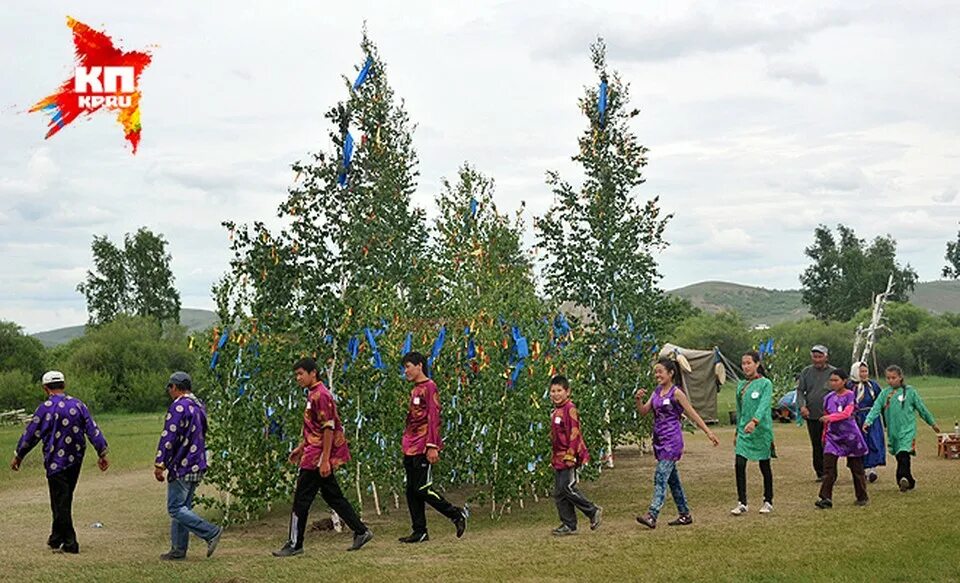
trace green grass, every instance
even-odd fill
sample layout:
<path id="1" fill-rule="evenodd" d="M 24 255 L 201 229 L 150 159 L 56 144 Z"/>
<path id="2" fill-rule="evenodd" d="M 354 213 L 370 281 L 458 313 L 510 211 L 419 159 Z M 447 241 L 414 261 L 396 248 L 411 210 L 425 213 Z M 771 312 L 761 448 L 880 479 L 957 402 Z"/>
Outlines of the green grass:
<path id="1" fill-rule="evenodd" d="M 916 491 L 901 495 L 893 484 L 893 466 L 882 469 L 880 482 L 870 487 L 871 506 L 855 508 L 849 475 L 840 475 L 832 512 L 813 509 L 818 486 L 813 480 L 806 431 L 791 424 L 775 426 L 779 457 L 774 463 L 776 493 L 774 514 L 764 517 L 756 513 L 760 484 L 756 465 L 749 466 L 751 514 L 737 519 L 728 514 L 735 501 L 731 427 L 718 427 L 722 446 L 713 449 L 702 435 L 686 435 L 688 449 L 679 467 L 696 522 L 692 527 L 645 530 L 633 520 L 650 502 L 653 459 L 631 448 L 621 453 L 615 469 L 604 471 L 599 481 L 583 485 L 586 493 L 606 508 L 603 528 L 557 541 L 548 532 L 558 521 L 551 500 L 526 501 L 526 508 L 493 521 L 487 508 L 475 508 L 466 538 L 456 541 L 450 525 L 430 510 L 431 542 L 413 548 L 396 543 L 396 537 L 406 533 L 408 518 L 403 507 L 383 516 L 364 516 L 378 537 L 359 553 L 345 553 L 349 534 L 309 533 L 304 556 L 281 561 L 268 555 L 284 541 L 290 505 L 279 507 L 258 521 L 228 530 L 215 557 L 204 560 L 196 538 L 188 562 L 163 565 L 156 557 L 169 546 L 164 486 L 154 481 L 150 470 L 161 415 L 103 416 L 98 419 L 111 443 L 114 467 L 102 475 L 88 459 L 82 474 L 73 510 L 82 548 L 80 556 L 56 556 L 43 549 L 50 520 L 45 480 L 35 451 L 25 462 L 22 473 L 0 472 L 0 579 L 23 581 L 307 581 L 446 580 L 743 581 L 960 581 L 956 545 L 960 532 L 959 461 L 936 459 L 935 435 L 921 423 L 914 469 L 919 485 Z M 949 379 L 912 379 L 945 430 L 960 416 L 960 381 Z M 0 427 L 0 449 L 11 452 L 19 432 L 16 428 Z M 733 391 L 721 391 L 721 415 L 728 405 Z M 676 509 L 668 499 L 662 518 L 671 519 Z M 322 502 L 316 503 L 314 518 L 324 517 Z M 459 492 L 449 492 L 452 501 L 463 500 Z M 103 529 L 89 528 L 96 520 L 105 524 Z"/>

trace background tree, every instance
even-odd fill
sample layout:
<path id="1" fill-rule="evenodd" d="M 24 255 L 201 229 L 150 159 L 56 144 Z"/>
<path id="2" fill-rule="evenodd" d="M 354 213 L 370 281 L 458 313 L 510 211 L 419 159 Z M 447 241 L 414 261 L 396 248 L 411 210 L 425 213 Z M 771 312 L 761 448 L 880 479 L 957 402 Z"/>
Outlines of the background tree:
<path id="1" fill-rule="evenodd" d="M 946 278 L 951 278 L 955 279 L 960 278 L 960 232 L 958 232 L 957 241 L 948 242 L 945 257 L 947 262 L 942 271 L 942 276 Z"/>
<path id="2" fill-rule="evenodd" d="M 134 234 L 125 234 L 123 249 L 112 243 L 106 236 L 95 236 L 92 245 L 94 269 L 87 272 L 87 278 L 76 287 L 86 297 L 88 309 L 88 324 L 92 326 L 104 325 L 122 314 L 153 318 L 160 322 L 172 321 L 179 324 L 180 308 L 180 296 L 174 285 L 174 278 L 170 265 L 172 258 L 166 249 L 167 241 L 162 237 L 143 227 Z"/>
<path id="3" fill-rule="evenodd" d="M 819 225 L 814 232 L 814 243 L 804 251 L 813 262 L 800 276 L 803 301 L 817 319 L 848 321 L 858 310 L 870 306 L 875 295 L 884 291 L 889 275 L 893 274 L 893 290 L 891 301 L 907 302 L 918 280 L 917 272 L 908 264 L 901 267 L 896 258 L 896 241 L 890 236 L 877 236 L 869 246 L 864 239 L 858 238 L 852 228 L 842 225 L 837 226 L 839 242 L 825 225 Z"/>
<path id="4" fill-rule="evenodd" d="M 0 410 L 19 408 L 31 409 L 42 395 L 39 382 L 45 367 L 46 355 L 43 345 L 36 339 L 23 333 L 23 328 L 12 322 L 0 321 Z"/>

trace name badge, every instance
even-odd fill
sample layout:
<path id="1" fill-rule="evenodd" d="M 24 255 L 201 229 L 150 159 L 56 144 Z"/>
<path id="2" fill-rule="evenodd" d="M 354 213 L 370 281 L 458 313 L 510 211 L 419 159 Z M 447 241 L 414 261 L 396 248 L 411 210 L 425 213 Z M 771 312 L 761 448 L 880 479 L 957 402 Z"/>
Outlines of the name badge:
<path id="1" fill-rule="evenodd" d="M 898 401 L 900 402 L 904 402 L 905 398 L 902 394 L 898 396 Z"/>
<path id="2" fill-rule="evenodd" d="M 413 400 L 413 404 L 416 405 L 420 405 L 420 398 L 418 397 L 414 397 Z"/>
<path id="3" fill-rule="evenodd" d="M 554 422 L 555 424 L 560 425 L 562 422 L 562 417 L 558 416 L 556 418 L 555 416 Z"/>
<path id="4" fill-rule="evenodd" d="M 839 413 L 843 411 L 843 407 L 842 404 L 838 404 L 837 407 L 837 412 Z"/>
<path id="5" fill-rule="evenodd" d="M 670 405 L 671 401 L 669 398 L 665 398 L 664 400 L 663 398 L 663 405 Z"/>
<path id="6" fill-rule="evenodd" d="M 311 407 L 311 402 L 308 401 L 306 404 L 306 409 L 309 410 L 313 407 Z"/>
<path id="7" fill-rule="evenodd" d="M 760 395 L 760 393 L 756 391 L 751 394 L 751 398 L 754 399 L 758 399 Z"/>

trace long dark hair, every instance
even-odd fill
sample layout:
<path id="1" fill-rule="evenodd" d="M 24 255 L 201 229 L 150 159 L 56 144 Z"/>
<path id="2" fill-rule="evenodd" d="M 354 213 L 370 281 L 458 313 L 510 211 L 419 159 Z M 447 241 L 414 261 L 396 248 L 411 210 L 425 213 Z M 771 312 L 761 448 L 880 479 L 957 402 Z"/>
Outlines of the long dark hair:
<path id="1" fill-rule="evenodd" d="M 672 374 L 673 385 L 678 386 L 682 391 L 684 388 L 683 376 L 678 364 L 675 360 L 665 357 L 658 359 L 657 364 L 663 366 L 668 372 Z"/>
<path id="2" fill-rule="evenodd" d="M 758 364 L 757 373 L 762 377 L 767 377 L 767 372 L 764 365 L 763 365 L 761 356 L 758 351 L 754 350 L 744 352 L 743 356 L 749 356 L 754 362 Z"/>

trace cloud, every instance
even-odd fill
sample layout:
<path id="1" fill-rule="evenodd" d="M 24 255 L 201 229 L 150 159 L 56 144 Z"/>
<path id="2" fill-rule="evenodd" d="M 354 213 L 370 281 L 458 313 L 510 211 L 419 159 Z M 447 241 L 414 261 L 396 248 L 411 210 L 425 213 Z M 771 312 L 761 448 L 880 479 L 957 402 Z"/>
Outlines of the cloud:
<path id="1" fill-rule="evenodd" d="M 611 18 L 574 16 L 569 13 L 548 13 L 538 30 L 545 37 L 534 53 L 539 58 L 550 59 L 582 58 L 586 46 L 600 34 L 606 42 L 609 55 L 616 55 L 617 61 L 649 62 L 670 60 L 699 55 L 712 55 L 746 49 L 758 49 L 764 53 L 782 53 L 808 40 L 812 35 L 828 29 L 846 26 L 852 22 L 850 14 L 836 10 L 820 11 L 808 16 L 797 16 L 786 13 L 765 14 L 761 11 L 730 10 L 719 13 L 690 12 L 674 18 L 654 18 L 645 10 L 641 13 L 623 13 Z"/>
<path id="2" fill-rule="evenodd" d="M 951 187 L 946 189 L 941 193 L 933 197 L 935 202 L 944 203 L 950 203 L 954 201 L 957 197 L 960 192 L 957 187 Z"/>
<path id="3" fill-rule="evenodd" d="M 767 69 L 767 74 L 771 77 L 775 79 L 788 81 L 799 86 L 807 85 L 816 86 L 825 84 L 826 80 L 814 66 L 795 62 L 773 61 L 768 64 Z"/>

